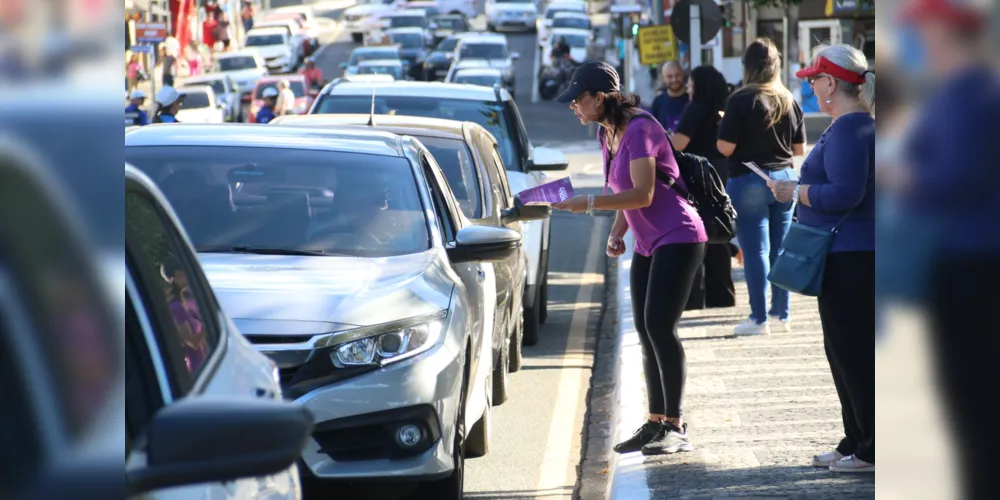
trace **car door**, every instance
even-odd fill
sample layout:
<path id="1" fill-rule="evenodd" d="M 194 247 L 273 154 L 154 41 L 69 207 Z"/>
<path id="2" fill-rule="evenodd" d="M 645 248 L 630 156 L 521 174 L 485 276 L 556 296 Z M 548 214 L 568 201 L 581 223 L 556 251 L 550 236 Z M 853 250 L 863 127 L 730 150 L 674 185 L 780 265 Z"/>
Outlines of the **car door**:
<path id="1" fill-rule="evenodd" d="M 137 364 L 127 368 L 126 423 L 130 436 L 141 436 L 158 409 L 182 398 L 192 398 L 211 393 L 231 397 L 253 398 L 261 383 L 254 369 L 241 361 L 239 346 L 231 342 L 231 325 L 219 307 L 191 248 L 160 200 L 139 181 L 126 176 L 125 204 L 126 218 L 126 338 Z M 296 499 L 301 494 L 295 468 L 272 477 L 242 479 L 223 483 L 209 483 L 159 490 L 147 495 L 150 500 L 167 500 L 196 498 L 215 499 Z M 145 452 L 137 446 L 128 453 L 126 469 L 145 465 Z M 257 392 L 256 397 L 272 397 L 276 395 Z"/>
<path id="2" fill-rule="evenodd" d="M 522 246 L 521 250 L 514 256 L 507 260 L 505 264 L 508 268 L 510 292 L 508 312 L 508 329 L 512 331 L 518 318 L 520 301 L 524 291 L 526 275 L 527 255 L 527 247 Z M 503 165 L 498 146 L 491 136 L 485 136 L 485 141 L 489 150 L 491 175 L 495 177 L 500 189 L 500 203 L 499 207 L 501 211 L 509 210 L 514 207 L 514 195 L 508 181 L 507 172 Z M 517 231 L 523 235 L 526 228 L 524 223 L 519 221 L 512 221 L 505 224 L 500 220 L 499 222 L 506 227 Z"/>

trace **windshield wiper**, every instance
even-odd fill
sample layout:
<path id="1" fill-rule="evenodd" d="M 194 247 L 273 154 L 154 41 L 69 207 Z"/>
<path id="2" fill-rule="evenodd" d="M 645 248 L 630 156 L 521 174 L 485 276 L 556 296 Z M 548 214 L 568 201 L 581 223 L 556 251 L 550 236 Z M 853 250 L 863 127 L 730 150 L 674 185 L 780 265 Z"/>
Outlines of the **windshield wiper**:
<path id="1" fill-rule="evenodd" d="M 260 254 L 263 255 L 288 255 L 311 256 L 320 256 L 343 255 L 335 253 L 317 250 L 310 250 L 270 247 L 265 247 L 245 245 L 236 245 L 228 247 L 215 247 L 198 249 L 199 252 L 210 253 L 225 253 L 230 252 Z"/>

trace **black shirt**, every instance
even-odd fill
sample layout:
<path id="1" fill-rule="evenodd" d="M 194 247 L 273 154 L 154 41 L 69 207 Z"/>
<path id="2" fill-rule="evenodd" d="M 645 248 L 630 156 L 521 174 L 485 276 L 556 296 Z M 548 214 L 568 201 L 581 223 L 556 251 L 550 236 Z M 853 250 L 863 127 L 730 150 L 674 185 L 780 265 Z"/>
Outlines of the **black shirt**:
<path id="1" fill-rule="evenodd" d="M 804 116 L 799 104 L 793 101 L 793 105 L 788 114 L 772 127 L 768 128 L 765 104 L 757 100 L 757 91 L 751 87 L 737 91 L 729 98 L 724 117 L 720 124 L 718 139 L 737 144 L 736 148 L 728 163 L 730 178 L 751 173 L 742 163 L 753 161 L 763 170 L 781 170 L 793 166 L 792 145 L 797 144 L 804 144 L 806 140 Z"/>
<path id="2" fill-rule="evenodd" d="M 173 72 L 176 62 L 176 58 L 171 55 L 167 55 L 163 60 L 163 76 L 173 76 Z"/>
<path id="3" fill-rule="evenodd" d="M 726 169 L 724 158 L 718 150 L 717 145 L 720 118 L 719 113 L 712 110 L 702 102 L 691 102 L 685 108 L 681 116 L 675 132 L 691 138 L 689 144 L 684 152 L 707 158 L 723 176 Z"/>

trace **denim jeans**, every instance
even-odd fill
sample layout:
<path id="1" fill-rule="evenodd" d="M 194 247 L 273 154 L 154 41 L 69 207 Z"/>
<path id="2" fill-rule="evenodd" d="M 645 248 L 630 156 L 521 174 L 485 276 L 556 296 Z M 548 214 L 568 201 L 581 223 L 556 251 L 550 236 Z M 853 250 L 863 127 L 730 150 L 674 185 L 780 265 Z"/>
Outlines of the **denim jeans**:
<path id="1" fill-rule="evenodd" d="M 775 259 L 792 221 L 793 203 L 778 203 L 764 180 L 754 173 L 729 178 L 726 188 L 737 213 L 736 229 L 738 242 L 744 257 L 745 278 L 750 296 L 751 318 L 758 323 L 766 322 L 769 315 L 784 320 L 788 319 L 790 313 L 789 292 L 771 285 L 771 309 L 767 310 L 768 275 L 771 264 Z M 768 172 L 773 180 L 793 180 L 797 178 L 793 168 Z"/>

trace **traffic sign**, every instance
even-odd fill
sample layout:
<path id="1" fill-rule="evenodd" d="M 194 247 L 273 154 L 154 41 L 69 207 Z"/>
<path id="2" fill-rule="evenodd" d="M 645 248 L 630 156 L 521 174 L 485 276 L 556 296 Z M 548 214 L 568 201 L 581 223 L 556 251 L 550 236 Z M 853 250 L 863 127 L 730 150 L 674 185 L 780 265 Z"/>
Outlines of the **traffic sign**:
<path id="1" fill-rule="evenodd" d="M 673 28 L 677 39 L 687 44 L 691 44 L 690 15 L 690 7 L 695 1 L 700 7 L 702 44 L 707 43 L 713 39 L 721 29 L 723 23 L 722 12 L 718 4 L 713 0 L 679 0 L 674 6 L 671 15 L 670 23 Z"/>
<path id="2" fill-rule="evenodd" d="M 135 53 L 145 53 L 149 54 L 154 52 L 154 48 L 152 45 L 140 44 L 132 45 L 129 50 Z"/>
<path id="3" fill-rule="evenodd" d="M 645 26 L 639 27 L 638 34 L 638 46 L 639 50 L 640 64 L 645 65 L 659 65 L 669 61 L 674 61 L 678 60 L 677 40 L 674 36 L 673 28 L 668 25 L 659 25 L 655 26 Z"/>
<path id="4" fill-rule="evenodd" d="M 136 42 L 159 43 L 164 41 L 168 35 L 167 25 L 163 22 L 136 22 L 135 26 Z"/>

